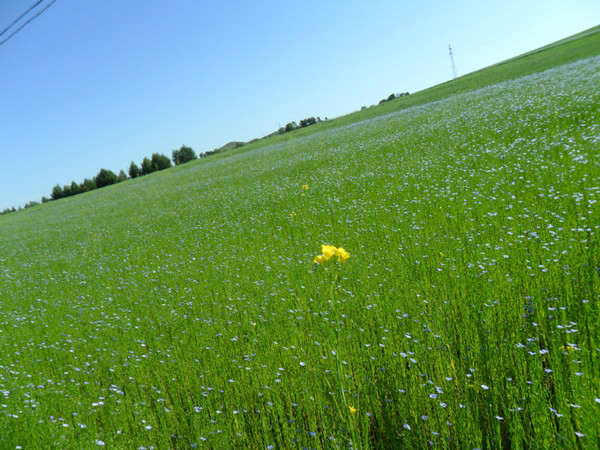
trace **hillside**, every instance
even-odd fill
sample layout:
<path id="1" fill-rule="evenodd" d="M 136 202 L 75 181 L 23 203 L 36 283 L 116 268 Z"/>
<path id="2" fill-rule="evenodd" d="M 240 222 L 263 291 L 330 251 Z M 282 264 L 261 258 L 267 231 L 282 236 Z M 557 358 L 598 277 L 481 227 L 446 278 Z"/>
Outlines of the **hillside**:
<path id="1" fill-rule="evenodd" d="M 597 31 L 412 95 L 358 113 L 252 143 L 153 174 L 0 217 L 0 448 L 71 448 L 403 448 L 594 447 L 600 436 L 600 369 L 598 358 L 600 294 L 598 238 L 600 181 L 600 55 Z"/>

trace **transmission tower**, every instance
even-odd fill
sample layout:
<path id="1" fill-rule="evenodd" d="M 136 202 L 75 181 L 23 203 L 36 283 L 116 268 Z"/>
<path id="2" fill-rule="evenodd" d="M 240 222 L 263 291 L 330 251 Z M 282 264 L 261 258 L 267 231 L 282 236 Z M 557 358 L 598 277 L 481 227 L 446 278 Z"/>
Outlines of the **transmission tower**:
<path id="1" fill-rule="evenodd" d="M 449 44 L 449 52 L 451 63 L 453 75 L 454 78 L 456 78 L 456 70 L 453 55 L 451 46 Z"/>

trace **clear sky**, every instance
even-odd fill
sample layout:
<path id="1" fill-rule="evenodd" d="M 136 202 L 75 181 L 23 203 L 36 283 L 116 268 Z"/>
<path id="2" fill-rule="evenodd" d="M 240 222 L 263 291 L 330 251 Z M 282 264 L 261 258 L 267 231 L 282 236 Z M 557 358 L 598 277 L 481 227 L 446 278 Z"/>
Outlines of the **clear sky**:
<path id="1" fill-rule="evenodd" d="M 290 121 L 316 116 L 333 118 L 373 104 L 392 93 L 415 92 L 452 78 L 448 44 L 452 45 L 458 76 L 528 51 L 600 24 L 600 0 L 412 1 L 389 0 L 215 1 L 56 0 L 47 10 L 0 47 L 0 210 L 49 197 L 53 186 L 94 177 L 101 167 L 117 172 L 157 151 L 170 157 L 173 149 L 185 144 L 200 152 L 215 149 L 231 141 L 246 141 L 269 134 Z M 0 0 L 0 31 L 36 2 L 32 0 Z M 33 13 L 52 1 L 45 0 Z M 16 26 L 0 37 L 5 38 Z"/>

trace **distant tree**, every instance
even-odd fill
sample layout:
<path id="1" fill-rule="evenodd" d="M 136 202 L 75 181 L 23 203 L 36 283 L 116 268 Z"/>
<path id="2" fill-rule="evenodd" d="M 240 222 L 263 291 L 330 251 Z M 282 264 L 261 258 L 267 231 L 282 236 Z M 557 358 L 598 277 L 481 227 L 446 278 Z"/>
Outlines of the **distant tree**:
<path id="1" fill-rule="evenodd" d="M 132 161 L 129 167 L 128 174 L 129 172 L 129 177 L 133 179 L 134 178 L 138 177 L 140 174 L 140 170 L 138 166 Z"/>
<path id="2" fill-rule="evenodd" d="M 127 174 L 123 171 L 125 170 L 120 170 L 120 171 L 117 177 L 117 182 L 121 182 L 127 180 L 128 178 Z"/>
<path id="3" fill-rule="evenodd" d="M 146 157 L 144 157 L 141 164 L 140 175 L 146 175 L 151 173 L 155 171 L 155 170 L 150 159 Z"/>
<path id="4" fill-rule="evenodd" d="M 393 93 L 389 95 L 388 98 L 380 100 L 379 105 L 380 103 L 380 105 L 384 103 L 395 99 L 396 97 L 397 96 Z"/>
<path id="5" fill-rule="evenodd" d="M 63 191 L 64 197 L 68 197 L 72 195 L 73 195 L 71 189 L 70 185 L 66 185 L 64 186 L 63 187 Z"/>
<path id="6" fill-rule="evenodd" d="M 184 145 L 183 145 L 177 150 L 173 150 L 172 155 L 172 160 L 175 165 L 187 163 L 188 162 L 197 159 L 196 154 L 192 148 Z"/>
<path id="7" fill-rule="evenodd" d="M 64 197 L 65 195 L 63 189 L 60 185 L 59 186 L 58 184 L 53 187 L 51 195 L 52 200 L 57 200 Z"/>
<path id="8" fill-rule="evenodd" d="M 113 172 L 109 170 L 104 169 L 100 169 L 99 173 L 98 173 L 94 179 L 97 188 L 101 188 L 116 183 L 118 179 L 117 175 Z"/>
<path id="9" fill-rule="evenodd" d="M 42 196 L 41 201 L 42 203 L 46 203 L 50 201 L 50 199 L 46 198 L 48 197 Z"/>
<path id="10" fill-rule="evenodd" d="M 81 192 L 85 192 L 93 190 L 97 188 L 95 181 L 93 179 L 85 178 L 83 182 L 81 183 L 80 188 Z"/>
<path id="11" fill-rule="evenodd" d="M 206 151 L 200 154 L 200 157 L 204 157 L 212 155 L 217 153 L 217 151 L 215 148 L 214 150 Z"/>
<path id="12" fill-rule="evenodd" d="M 82 192 L 81 187 L 77 182 L 73 181 L 72 182 L 70 186 L 70 191 L 71 195 L 76 195 Z"/>
<path id="13" fill-rule="evenodd" d="M 295 121 L 291 121 L 293 122 L 288 123 L 285 128 L 285 132 L 289 132 L 294 130 L 299 127 Z"/>
<path id="14" fill-rule="evenodd" d="M 305 127 L 316 124 L 317 122 L 317 121 L 314 117 L 310 117 L 300 121 L 300 127 Z"/>
<path id="15" fill-rule="evenodd" d="M 172 166 L 171 161 L 166 155 L 157 153 L 153 153 L 151 159 L 151 163 L 154 170 L 163 170 Z"/>
<path id="16" fill-rule="evenodd" d="M 24 209 L 30 208 L 30 207 L 34 206 L 39 205 L 39 202 L 33 201 L 31 201 L 29 202 L 24 205 Z"/>

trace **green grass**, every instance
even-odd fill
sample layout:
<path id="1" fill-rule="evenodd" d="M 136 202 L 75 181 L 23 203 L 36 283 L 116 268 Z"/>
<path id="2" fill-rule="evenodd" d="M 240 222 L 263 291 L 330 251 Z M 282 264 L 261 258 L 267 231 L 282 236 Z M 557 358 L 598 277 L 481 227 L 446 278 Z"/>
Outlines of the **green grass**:
<path id="1" fill-rule="evenodd" d="M 599 284 L 600 107 L 600 58 L 594 57 L 534 74 L 396 110 L 384 115 L 303 130 L 106 188 L 0 217 L 0 448 L 191 448 L 350 448 L 427 448 L 430 442 L 441 448 L 594 448 L 600 440 Z M 345 263 L 313 264 L 323 244 L 342 246 L 352 255 Z"/>
<path id="2" fill-rule="evenodd" d="M 392 112 L 437 101 L 449 96 L 478 89 L 504 81 L 529 75 L 549 69 L 556 66 L 576 61 L 582 58 L 600 54 L 600 25 L 568 38 L 494 65 L 462 76 L 452 80 L 383 104 L 370 107 L 366 110 L 356 112 L 294 132 L 296 136 L 300 136 L 313 134 L 316 126 L 320 130 L 332 129 Z M 286 133 L 278 139 L 284 140 L 290 139 L 290 134 Z"/>

